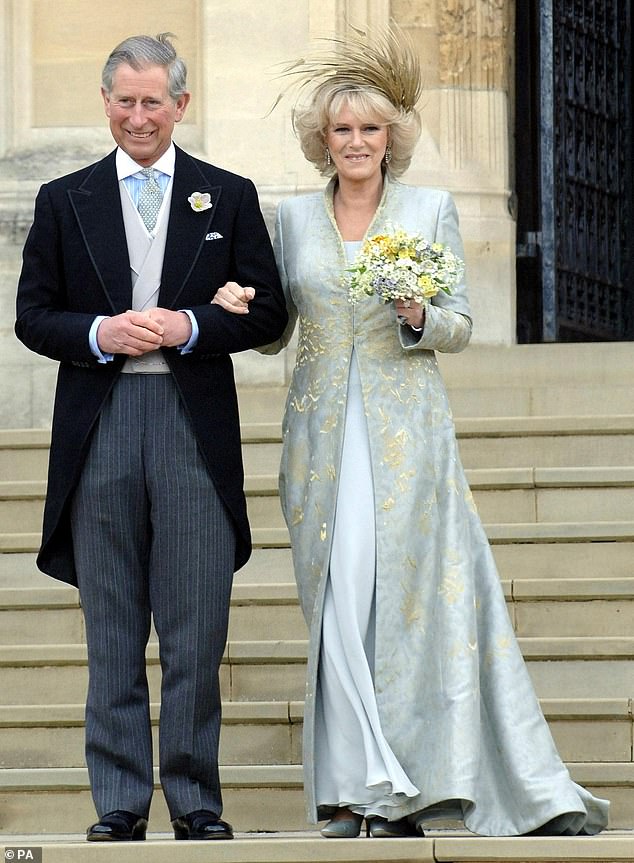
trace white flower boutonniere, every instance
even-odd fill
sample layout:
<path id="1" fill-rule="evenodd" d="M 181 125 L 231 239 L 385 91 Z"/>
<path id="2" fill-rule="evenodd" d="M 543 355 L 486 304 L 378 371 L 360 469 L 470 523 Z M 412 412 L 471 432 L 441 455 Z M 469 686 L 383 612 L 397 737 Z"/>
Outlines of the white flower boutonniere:
<path id="1" fill-rule="evenodd" d="M 195 212 L 201 212 L 210 209 L 212 206 L 210 193 L 202 193 L 195 191 L 188 197 L 188 201 Z"/>

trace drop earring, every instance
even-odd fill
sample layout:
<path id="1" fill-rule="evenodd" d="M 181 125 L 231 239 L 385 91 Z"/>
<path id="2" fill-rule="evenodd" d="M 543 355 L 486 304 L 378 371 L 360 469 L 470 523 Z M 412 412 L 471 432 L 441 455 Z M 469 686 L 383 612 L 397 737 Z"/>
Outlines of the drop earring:
<path id="1" fill-rule="evenodd" d="M 384 157 L 385 165 L 389 165 L 392 159 L 392 149 L 391 144 L 387 144 L 385 153 Z"/>
<path id="2" fill-rule="evenodd" d="M 326 165 L 329 166 L 331 165 L 331 155 L 330 151 L 328 147 L 326 147 L 325 150 L 325 155 Z"/>

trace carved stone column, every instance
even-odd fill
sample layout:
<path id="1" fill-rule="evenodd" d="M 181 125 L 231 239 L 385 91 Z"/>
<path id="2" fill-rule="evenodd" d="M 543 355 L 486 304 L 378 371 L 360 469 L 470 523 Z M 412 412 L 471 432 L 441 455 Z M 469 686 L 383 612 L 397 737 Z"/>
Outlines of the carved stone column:
<path id="1" fill-rule="evenodd" d="M 510 133 L 508 115 L 512 4 L 507 0 L 391 0 L 392 15 L 411 35 L 419 51 L 424 75 L 425 90 L 421 104 L 424 132 L 408 177 L 413 181 L 448 188 L 453 192 L 458 205 L 466 248 L 471 300 L 474 310 L 474 341 L 510 343 L 515 340 L 515 227 L 508 210 Z"/>

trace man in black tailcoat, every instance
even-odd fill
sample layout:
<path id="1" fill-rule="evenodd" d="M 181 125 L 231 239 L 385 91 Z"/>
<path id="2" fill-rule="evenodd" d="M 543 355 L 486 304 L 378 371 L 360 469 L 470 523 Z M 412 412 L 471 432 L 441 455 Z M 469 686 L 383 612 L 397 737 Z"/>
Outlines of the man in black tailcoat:
<path id="1" fill-rule="evenodd" d="M 86 709 L 86 757 L 99 821 L 88 830 L 88 840 L 144 840 L 154 780 L 145 650 L 152 617 L 158 634 L 162 672 L 160 731 L 160 777 L 177 839 L 233 838 L 230 825 L 221 820 L 222 804 L 218 773 L 220 715 L 219 666 L 225 646 L 232 573 L 248 560 L 251 546 L 244 494 L 237 400 L 230 354 L 275 341 L 288 319 L 270 244 L 253 183 L 190 156 L 171 142 L 174 124 L 182 119 L 189 101 L 185 67 L 166 34 L 128 38 L 113 50 L 103 70 L 102 95 L 117 149 L 98 163 L 44 185 L 38 194 L 33 225 L 26 241 L 17 299 L 16 335 L 31 349 L 59 362 L 43 534 L 38 566 L 53 577 L 78 586 L 86 621 L 90 681 Z M 228 282 L 244 286 L 245 314 L 233 316 L 213 302 L 216 291 Z"/>

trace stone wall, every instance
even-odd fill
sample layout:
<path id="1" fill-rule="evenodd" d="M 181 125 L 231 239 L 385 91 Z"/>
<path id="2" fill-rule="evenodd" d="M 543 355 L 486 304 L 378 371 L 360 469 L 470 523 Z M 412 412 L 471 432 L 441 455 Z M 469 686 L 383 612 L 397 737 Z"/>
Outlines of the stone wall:
<path id="1" fill-rule="evenodd" d="M 0 384 L 4 397 L 0 405 L 0 427 L 35 427 L 49 424 L 56 365 L 25 350 L 13 336 L 14 301 L 21 249 L 31 218 L 34 198 L 40 183 L 101 157 L 113 147 L 99 93 L 100 70 L 107 53 L 120 39 L 134 32 L 176 32 L 178 49 L 188 62 L 192 101 L 184 122 L 177 127 L 176 142 L 202 157 L 254 179 L 268 224 L 272 226 L 276 204 L 284 196 L 321 187 L 322 181 L 301 154 L 290 125 L 291 102 L 288 98 L 269 113 L 281 86 L 275 76 L 282 63 L 300 56 L 312 39 L 344 32 L 346 21 L 360 26 L 384 24 L 391 16 L 410 33 L 420 52 L 425 88 L 422 104 L 423 136 L 405 181 L 451 189 L 460 213 L 475 322 L 474 341 L 483 344 L 512 344 L 515 330 L 514 256 L 515 230 L 509 211 L 509 70 L 511 59 L 511 0 L 234 0 L 229 4 L 219 0 L 109 0 L 107 8 L 80 0 L 0 0 L 0 38 L 5 49 L 0 57 Z M 292 365 L 293 347 L 286 354 L 264 360 L 251 352 L 234 358 L 239 382 L 285 384 Z"/>

